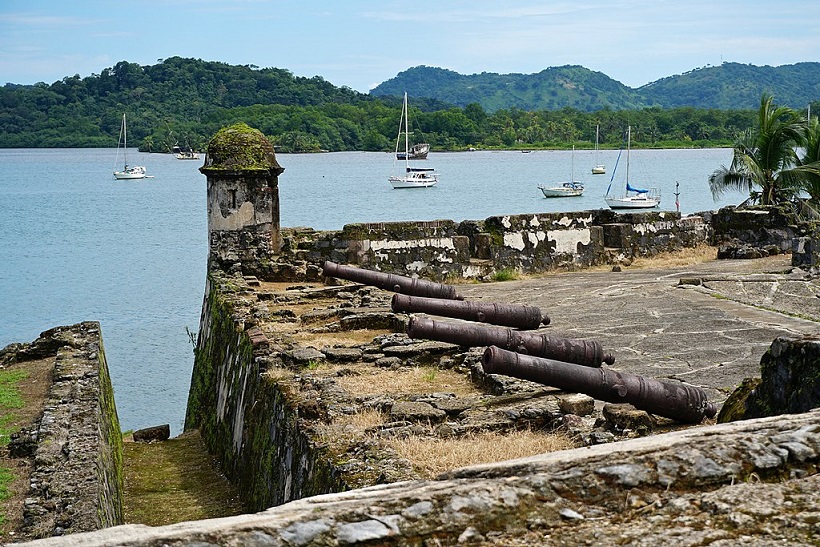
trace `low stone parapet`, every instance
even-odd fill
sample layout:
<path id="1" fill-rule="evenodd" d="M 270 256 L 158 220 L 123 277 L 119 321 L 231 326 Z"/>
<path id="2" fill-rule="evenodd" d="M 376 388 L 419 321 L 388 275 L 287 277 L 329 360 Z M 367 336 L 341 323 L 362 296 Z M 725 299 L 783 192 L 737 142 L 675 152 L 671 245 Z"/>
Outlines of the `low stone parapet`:
<path id="1" fill-rule="evenodd" d="M 820 459 L 820 411 L 711 426 L 456 470 L 429 481 L 409 481 L 298 500 L 257 514 L 186 523 L 157 528 L 126 526 L 31 544 L 55 547 L 119 545 L 340 545 L 369 544 L 404 546 L 424 544 L 561 545 L 615 544 L 674 545 L 686 538 L 688 543 L 753 544 L 787 543 L 794 545 L 814 545 L 817 537 L 816 509 L 820 503 L 820 476 L 815 472 Z"/>
<path id="2" fill-rule="evenodd" d="M 606 209 L 565 213 L 543 213 L 497 216 L 478 221 L 468 220 L 457 222 L 446 220 L 352 224 L 339 231 L 318 232 L 305 228 L 283 229 L 282 254 L 268 265 L 267 278 L 281 280 L 316 279 L 316 268 L 326 261 L 357 265 L 370 269 L 442 281 L 447 279 L 485 277 L 501 270 L 512 270 L 522 273 L 539 273 L 559 268 L 574 269 L 609 263 L 616 258 L 654 255 L 706 243 L 712 229 L 702 216 L 681 217 L 680 213 L 659 211 L 619 214 Z"/>

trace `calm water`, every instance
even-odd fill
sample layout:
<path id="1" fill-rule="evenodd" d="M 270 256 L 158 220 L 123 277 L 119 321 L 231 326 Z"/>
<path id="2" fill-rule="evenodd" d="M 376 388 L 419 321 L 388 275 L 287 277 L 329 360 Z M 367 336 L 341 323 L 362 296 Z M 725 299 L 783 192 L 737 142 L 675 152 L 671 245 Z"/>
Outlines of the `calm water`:
<path id="1" fill-rule="evenodd" d="M 46 328 L 89 320 L 100 320 L 121 423 L 124 430 L 170 422 L 174 436 L 182 430 L 193 357 L 188 331 L 197 332 L 204 285 L 207 251 L 205 177 L 198 172 L 201 161 L 179 161 L 169 155 L 129 153 L 133 164 L 143 164 L 155 178 L 136 181 L 113 180 L 115 149 L 32 150 L 0 150 L 0 347 L 33 340 Z M 441 172 L 439 185 L 429 189 L 392 190 L 386 179 L 394 170 L 391 154 L 358 152 L 311 155 L 281 155 L 277 158 L 286 170 L 279 178 L 282 226 L 310 226 L 317 229 L 339 229 L 346 223 L 395 220 L 480 219 L 493 215 L 601 208 L 610 175 L 588 175 L 593 162 L 592 151 L 577 151 L 574 156 L 575 178 L 587 183 L 583 197 L 545 200 L 536 186 L 568 180 L 574 159 L 570 151 L 431 153 L 426 163 Z M 707 177 L 716 168 L 731 161 L 731 150 L 632 151 L 630 178 L 633 185 L 657 186 L 663 191 L 663 209 L 674 210 L 675 181 L 680 183 L 680 202 L 683 213 L 709 210 L 743 200 L 736 193 L 715 204 L 708 190 Z M 618 152 L 602 152 L 610 174 Z"/>

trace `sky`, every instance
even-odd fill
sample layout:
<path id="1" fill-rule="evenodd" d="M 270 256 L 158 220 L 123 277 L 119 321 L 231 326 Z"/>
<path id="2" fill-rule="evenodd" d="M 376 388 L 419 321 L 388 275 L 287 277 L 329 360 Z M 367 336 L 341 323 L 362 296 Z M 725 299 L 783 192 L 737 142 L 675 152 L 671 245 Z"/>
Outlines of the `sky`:
<path id="1" fill-rule="evenodd" d="M 724 62 L 774 66 L 820 60 L 820 13 L 815 0 L 605 0 L 601 1 L 397 0 L 105 0 L 0 0 L 0 84 L 52 83 L 66 77 L 95 75 L 123 60 L 149 66 L 173 56 L 288 70 L 296 76 L 320 76 L 331 83 L 363 92 L 409 68 L 421 65 L 445 68 L 467 75 L 483 72 L 531 74 L 554 66 L 581 65 L 635 88 L 665 77 Z"/>

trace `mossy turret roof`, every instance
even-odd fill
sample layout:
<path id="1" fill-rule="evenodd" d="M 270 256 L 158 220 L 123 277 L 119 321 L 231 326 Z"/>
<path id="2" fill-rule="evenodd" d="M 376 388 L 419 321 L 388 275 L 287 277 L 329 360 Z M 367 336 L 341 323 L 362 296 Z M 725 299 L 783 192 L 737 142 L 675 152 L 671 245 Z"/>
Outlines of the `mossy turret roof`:
<path id="1" fill-rule="evenodd" d="M 204 173 L 211 171 L 269 171 L 275 176 L 285 171 L 277 162 L 273 145 L 260 131 L 251 127 L 244 123 L 238 123 L 219 130 L 212 138 L 208 145 L 205 165 L 200 169 Z"/>

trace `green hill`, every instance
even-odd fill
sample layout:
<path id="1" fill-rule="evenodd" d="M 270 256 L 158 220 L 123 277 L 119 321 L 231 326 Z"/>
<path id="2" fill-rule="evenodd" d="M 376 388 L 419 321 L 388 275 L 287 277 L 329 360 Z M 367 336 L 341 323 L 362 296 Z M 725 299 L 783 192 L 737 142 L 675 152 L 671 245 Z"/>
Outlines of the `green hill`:
<path id="1" fill-rule="evenodd" d="M 762 93 L 767 92 L 773 95 L 779 104 L 802 110 L 811 102 L 820 99 L 820 62 L 808 62 L 776 67 L 747 65 L 736 63 L 724 63 L 719 66 L 701 68 L 680 75 L 667 77 L 638 88 L 637 92 L 641 94 L 646 101 L 668 108 L 687 106 L 698 108 L 732 109 L 751 108 L 759 102 Z"/>
<path id="2" fill-rule="evenodd" d="M 600 127 L 602 146 L 616 148 L 622 145 L 625 126 L 632 126 L 633 146 L 724 146 L 732 143 L 740 132 L 752 125 L 762 89 L 773 92 L 777 102 L 803 109 L 818 93 L 820 63 L 804 63 L 777 68 L 749 66 L 729 63 L 663 79 L 634 90 L 600 73 L 578 66 L 553 67 L 531 75 L 485 73 L 466 76 L 441 68 L 417 67 L 405 71 L 366 94 L 332 84 L 320 77 L 298 77 L 286 70 L 174 57 L 146 66 L 122 61 L 89 77 L 68 76 L 51 84 L 19 85 L 10 83 L 0 88 L 0 148 L 75 147 L 116 147 L 123 112 L 128 116 L 129 140 L 145 151 L 168 152 L 176 145 L 203 150 L 210 136 L 226 125 L 244 121 L 269 136 L 279 151 L 393 150 L 404 90 L 411 94 L 411 117 L 416 137 L 430 143 L 436 151 L 481 147 L 488 148 L 592 146 L 596 127 Z"/>
<path id="3" fill-rule="evenodd" d="M 405 90 L 413 97 L 429 97 L 463 107 L 471 103 L 478 103 L 486 110 L 492 112 L 502 109 L 517 108 L 524 110 L 554 110 L 568 107 L 587 112 L 607 108 L 618 110 L 641 108 L 647 106 L 635 91 L 599 72 L 595 72 L 580 66 L 568 66 L 547 68 L 536 74 L 498 74 L 485 72 L 466 76 L 446 69 L 423 66 L 408 69 L 371 90 L 370 94 L 374 96 L 388 96 L 403 95 Z"/>
<path id="4" fill-rule="evenodd" d="M 406 90 L 412 97 L 428 97 L 461 106 L 476 102 L 489 112 L 511 108 L 527 110 L 555 110 L 567 107 L 587 112 L 608 108 L 613 110 L 636 109 L 654 106 L 665 108 L 688 107 L 703 109 L 754 109 L 764 91 L 773 94 L 780 104 L 802 109 L 812 101 L 820 99 L 820 63 L 802 63 L 777 67 L 724 63 L 719 66 L 700 68 L 680 75 L 670 76 L 636 89 L 631 88 L 601 73 L 578 66 L 565 66 L 549 68 L 536 74 L 504 74 L 486 73 L 463 75 L 445 69 L 423 66 L 411 68 L 384 82 L 369 92 L 374 96 L 402 95 Z"/>
<path id="5" fill-rule="evenodd" d="M 142 142 L 148 149 L 169 150 L 176 144 L 202 148 L 206 138 L 225 124 L 259 118 L 258 105 L 275 105 L 280 109 L 318 109 L 331 105 L 373 102 L 372 98 L 345 87 L 337 87 L 317 76 L 312 78 L 297 77 L 284 69 L 229 65 L 219 62 L 173 57 L 154 65 L 141 65 L 122 61 L 98 74 L 83 78 L 78 75 L 67 77 L 52 84 L 39 83 L 32 86 L 7 84 L 0 89 L 0 147 L 62 147 L 115 146 L 123 112 L 128 113 L 129 133 L 134 142 Z M 277 123 L 276 112 L 266 111 L 268 131 L 283 134 L 313 123 L 310 118 Z"/>

